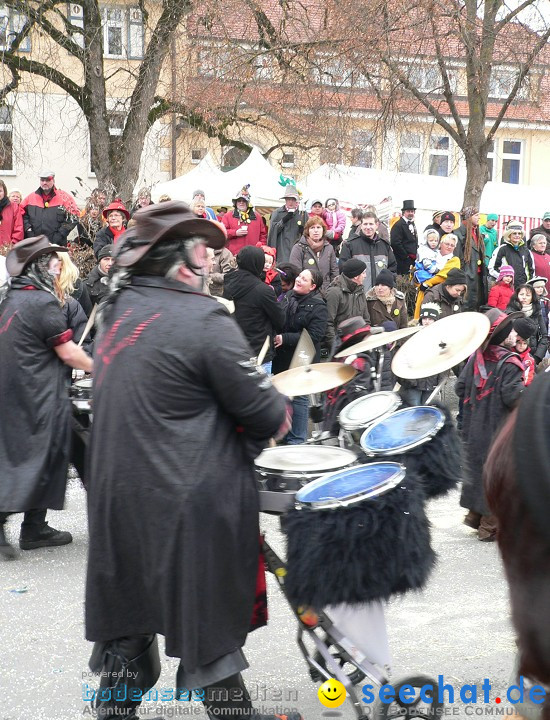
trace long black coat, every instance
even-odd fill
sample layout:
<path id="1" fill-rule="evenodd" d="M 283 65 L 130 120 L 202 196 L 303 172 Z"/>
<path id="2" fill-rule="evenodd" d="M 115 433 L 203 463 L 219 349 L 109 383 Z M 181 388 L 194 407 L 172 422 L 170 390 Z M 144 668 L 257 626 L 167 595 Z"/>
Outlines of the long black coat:
<path id="1" fill-rule="evenodd" d="M 390 239 L 391 244 L 397 263 L 397 274 L 404 275 L 408 275 L 416 257 L 418 248 L 418 233 L 413 222 L 414 233 L 409 228 L 409 223 L 403 218 L 399 218 L 394 224 L 391 230 Z M 409 257 L 413 254 L 414 258 Z"/>
<path id="2" fill-rule="evenodd" d="M 58 301 L 49 293 L 43 290 L 23 290 L 20 286 L 25 282 L 15 277 L 6 299 L 0 307 L 0 394 L 2 405 L 0 424 L 0 512 L 20 512 L 33 509 L 63 509 L 69 458 L 71 409 L 66 382 L 66 367 L 56 354 L 54 347 L 72 338 Z"/>
<path id="3" fill-rule="evenodd" d="M 95 344 L 94 420 L 91 443 L 88 500 L 90 540 L 86 595 L 86 637 L 95 642 L 144 633 L 164 634 L 167 655 L 179 657 L 188 673 L 244 645 L 253 609 L 259 549 L 259 512 L 253 460 L 284 422 L 286 404 L 284 398 L 250 364 L 251 351 L 236 323 L 215 299 L 194 291 L 180 282 L 142 276 L 123 289 L 107 313 L 105 324 Z"/>
<path id="4" fill-rule="evenodd" d="M 487 267 L 485 263 L 485 247 L 483 241 L 479 241 L 478 246 L 472 241 L 471 246 L 470 261 L 466 262 L 464 255 L 466 240 L 466 227 L 464 223 L 453 233 L 458 237 L 458 242 L 455 254 L 461 260 L 461 269 L 465 272 L 467 279 L 467 291 L 464 303 L 464 311 L 478 311 L 480 307 L 487 304 L 488 296 L 488 292 Z"/>
<path id="5" fill-rule="evenodd" d="M 486 359 L 485 364 L 488 376 L 486 383 L 480 391 L 474 384 L 474 355 L 468 362 L 462 371 L 456 383 L 457 395 L 464 400 L 463 421 L 463 435 L 466 451 L 467 470 L 460 501 L 461 506 L 484 515 L 490 514 L 486 501 L 482 477 L 483 467 L 493 440 L 500 426 L 517 401 L 523 389 L 523 367 L 519 356 L 499 346 L 495 349 L 500 356 L 510 354 L 509 358 L 501 365 L 497 377 L 495 373 L 499 363 L 497 358 L 493 361 Z M 494 346 L 489 346 L 489 350 L 495 351 Z"/>

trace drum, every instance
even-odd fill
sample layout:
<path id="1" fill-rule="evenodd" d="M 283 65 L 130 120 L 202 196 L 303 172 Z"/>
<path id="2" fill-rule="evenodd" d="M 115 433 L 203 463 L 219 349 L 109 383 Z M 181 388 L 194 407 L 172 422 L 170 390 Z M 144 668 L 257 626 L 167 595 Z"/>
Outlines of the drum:
<path id="1" fill-rule="evenodd" d="M 341 428 L 348 433 L 354 443 L 359 445 L 362 432 L 373 423 L 384 418 L 399 409 L 402 403 L 400 396 L 396 393 L 388 391 L 380 391 L 355 399 L 343 408 L 338 417 L 338 421 Z"/>
<path id="2" fill-rule="evenodd" d="M 431 498 L 443 495 L 456 486 L 461 478 L 461 469 L 463 465 L 461 443 L 449 410 L 442 406 L 419 406 L 402 409 L 375 423 L 365 430 L 360 439 L 361 450 L 369 457 L 389 457 L 404 464 L 408 470 L 418 477 L 426 497 Z"/>
<path id="3" fill-rule="evenodd" d="M 362 603 L 386 599 L 395 594 L 423 587 L 436 559 L 430 545 L 429 524 L 425 513 L 423 492 L 416 478 L 400 463 L 384 461 L 353 467 L 323 476 L 304 487 L 296 494 L 296 507 L 283 517 L 283 529 L 287 535 L 287 574 L 285 580 L 285 591 L 291 603 L 296 606 L 304 605 L 320 610 L 329 605 Z"/>
<path id="4" fill-rule="evenodd" d="M 92 413 L 91 406 L 93 386 L 93 378 L 84 378 L 73 383 L 70 389 L 70 394 L 74 409 L 78 412 L 83 413 Z"/>
<path id="5" fill-rule="evenodd" d="M 256 472 L 260 493 L 260 511 L 280 514 L 294 507 L 294 496 L 299 489 L 325 473 L 349 467 L 357 461 L 355 453 L 338 447 L 322 446 L 293 445 L 265 449 L 255 461 Z"/>

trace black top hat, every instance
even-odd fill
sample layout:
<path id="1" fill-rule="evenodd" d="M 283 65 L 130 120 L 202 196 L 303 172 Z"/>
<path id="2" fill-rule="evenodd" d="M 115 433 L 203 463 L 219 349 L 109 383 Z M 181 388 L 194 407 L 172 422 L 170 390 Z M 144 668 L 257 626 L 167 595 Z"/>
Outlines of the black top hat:
<path id="1" fill-rule="evenodd" d="M 43 235 L 39 236 L 28 238 L 17 243 L 9 252 L 6 259 L 6 268 L 10 276 L 14 277 L 22 274 L 26 266 L 34 260 L 42 255 L 59 252 L 67 252 L 69 248 L 50 244 L 47 236 Z"/>
<path id="2" fill-rule="evenodd" d="M 403 202 L 402 211 L 409 210 L 416 210 L 414 200 L 404 200 Z"/>
<path id="3" fill-rule="evenodd" d="M 220 249 L 226 244 L 226 238 L 218 224 L 206 219 L 198 218 L 185 203 L 178 201 L 171 201 L 145 207 L 134 213 L 135 225 L 122 236 L 116 245 L 114 256 L 119 267 L 130 267 L 143 257 L 151 248 L 162 240 L 171 237 L 189 238 L 200 237 L 205 239 L 207 246 L 215 250 Z M 124 242 L 125 238 L 131 238 L 133 242 Z"/>

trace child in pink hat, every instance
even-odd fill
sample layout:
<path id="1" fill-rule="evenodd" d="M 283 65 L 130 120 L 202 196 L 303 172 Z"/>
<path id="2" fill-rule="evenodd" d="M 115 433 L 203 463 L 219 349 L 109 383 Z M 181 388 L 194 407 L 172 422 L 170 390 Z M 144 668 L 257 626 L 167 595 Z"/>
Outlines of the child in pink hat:
<path id="1" fill-rule="evenodd" d="M 515 271 L 511 265 L 501 265 L 497 281 L 490 290 L 488 300 L 488 305 L 497 308 L 501 310 L 505 310 L 514 292 L 514 281 Z"/>

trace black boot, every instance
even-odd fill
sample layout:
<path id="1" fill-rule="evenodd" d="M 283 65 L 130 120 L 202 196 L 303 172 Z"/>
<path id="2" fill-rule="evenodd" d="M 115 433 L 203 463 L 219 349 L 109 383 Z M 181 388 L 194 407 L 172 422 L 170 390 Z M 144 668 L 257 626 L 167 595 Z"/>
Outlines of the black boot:
<path id="1" fill-rule="evenodd" d="M 52 547 L 65 545 L 71 543 L 73 539 L 71 533 L 57 530 L 49 526 L 45 519 L 47 510 L 31 510 L 25 512 L 24 521 L 21 527 L 21 533 L 19 541 L 19 545 L 22 550 L 28 550 L 46 547 Z"/>
<path id="2" fill-rule="evenodd" d="M 204 687 L 204 698 L 203 703 L 207 711 L 208 716 L 213 720 L 304 720 L 299 713 L 278 714 L 260 714 L 254 710 L 247 690 L 240 673 L 217 682 L 213 685 Z"/>
<path id="3" fill-rule="evenodd" d="M 5 523 L 9 513 L 0 513 L 0 556 L 6 560 L 12 560 L 16 558 L 17 554 L 15 549 L 7 540 L 5 534 Z"/>
<path id="4" fill-rule="evenodd" d="M 133 637 L 127 637 L 104 643 L 95 642 L 89 664 L 93 672 L 101 673 L 101 680 L 98 692 L 90 691 L 90 697 L 95 709 L 96 717 L 105 720 L 112 718 L 130 720 L 138 717 L 136 711 L 142 700 L 130 700 L 131 690 L 140 689 L 141 698 L 154 686 L 160 675 L 161 668 L 156 635 L 140 635 Z"/>

